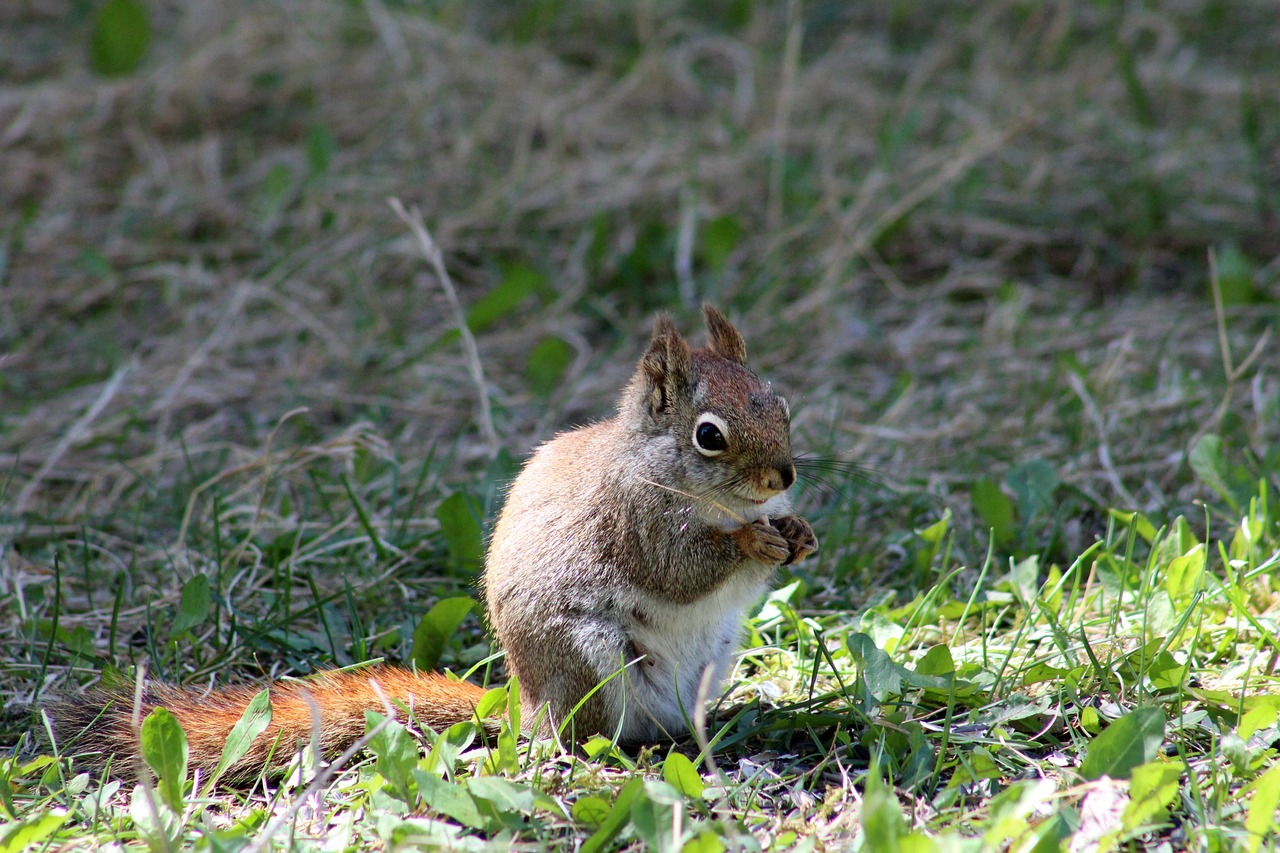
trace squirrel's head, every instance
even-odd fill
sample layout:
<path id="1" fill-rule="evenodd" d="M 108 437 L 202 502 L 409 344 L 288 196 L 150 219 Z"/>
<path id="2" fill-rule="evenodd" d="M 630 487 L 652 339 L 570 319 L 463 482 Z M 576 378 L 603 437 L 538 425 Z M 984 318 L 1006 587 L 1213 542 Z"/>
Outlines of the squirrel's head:
<path id="1" fill-rule="evenodd" d="M 663 484 L 703 497 L 745 517 L 753 517 L 769 501 L 787 491 L 796 478 L 790 438 L 790 414 L 787 402 L 747 367 L 746 345 L 740 332 L 714 307 L 703 305 L 709 338 L 706 348 L 691 348 L 666 316 L 658 316 L 651 341 L 631 381 L 623 403 L 630 421 L 651 438 L 654 451 L 662 454 L 661 469 L 678 473 L 683 482 Z"/>

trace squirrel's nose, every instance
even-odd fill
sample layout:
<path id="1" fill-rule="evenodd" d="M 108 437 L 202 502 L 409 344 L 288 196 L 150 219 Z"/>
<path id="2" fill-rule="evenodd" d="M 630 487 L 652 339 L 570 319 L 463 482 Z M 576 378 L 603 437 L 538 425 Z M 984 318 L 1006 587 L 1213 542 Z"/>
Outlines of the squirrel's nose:
<path id="1" fill-rule="evenodd" d="M 765 478 L 765 485 L 768 489 L 776 491 L 784 491 L 789 488 L 794 482 L 796 476 L 794 466 L 790 464 L 787 464 L 767 471 Z"/>

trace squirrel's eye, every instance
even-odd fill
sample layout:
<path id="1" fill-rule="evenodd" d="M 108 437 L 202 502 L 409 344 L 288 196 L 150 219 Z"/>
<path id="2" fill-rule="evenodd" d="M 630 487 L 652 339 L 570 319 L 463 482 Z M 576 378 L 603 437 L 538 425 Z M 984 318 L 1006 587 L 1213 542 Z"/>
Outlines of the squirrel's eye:
<path id="1" fill-rule="evenodd" d="M 716 456 L 728 449 L 728 443 L 726 438 L 727 428 L 722 419 L 709 413 L 705 413 L 699 417 L 693 436 L 695 448 L 702 454 L 706 456 Z"/>

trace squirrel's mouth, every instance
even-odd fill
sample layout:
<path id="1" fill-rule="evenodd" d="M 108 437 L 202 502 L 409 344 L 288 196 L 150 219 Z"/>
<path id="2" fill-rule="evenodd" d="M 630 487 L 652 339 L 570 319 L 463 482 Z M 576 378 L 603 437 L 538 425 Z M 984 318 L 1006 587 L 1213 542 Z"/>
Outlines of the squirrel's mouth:
<path id="1" fill-rule="evenodd" d="M 768 504 L 778 497 L 783 492 L 777 492 L 762 498 L 738 494 L 737 497 L 744 506 L 755 508 L 762 507 Z"/>
<path id="2" fill-rule="evenodd" d="M 752 513 L 765 509 L 778 500 L 780 496 L 785 494 L 786 490 L 778 490 L 746 484 L 738 484 L 722 493 L 726 507 L 734 508 L 738 512 Z"/>

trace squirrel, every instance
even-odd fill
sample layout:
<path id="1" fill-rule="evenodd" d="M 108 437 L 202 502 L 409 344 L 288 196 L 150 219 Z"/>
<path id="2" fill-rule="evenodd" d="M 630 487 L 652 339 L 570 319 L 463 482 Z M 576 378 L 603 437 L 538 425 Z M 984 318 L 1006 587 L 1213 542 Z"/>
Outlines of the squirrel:
<path id="1" fill-rule="evenodd" d="M 716 308 L 704 305 L 709 344 L 695 350 L 682 338 L 668 316 L 657 317 L 649 344 L 610 419 L 560 434 L 536 450 L 510 488 L 489 544 L 481 583 L 490 625 L 520 686 L 521 720 L 536 737 L 564 733 L 578 743 L 597 733 L 629 745 L 669 741 L 688 731 L 697 703 L 716 693 L 731 670 L 746 610 L 764 595 L 778 566 L 794 563 L 819 549 L 811 525 L 792 513 L 788 491 L 796 479 L 788 402 L 748 368 L 744 337 Z M 285 771 L 297 746 L 318 731 L 320 751 L 328 757 L 340 753 L 364 735 L 366 710 L 383 711 L 389 699 L 410 708 L 418 721 L 437 730 L 473 718 L 485 688 L 436 673 L 381 665 L 270 683 L 272 723 L 222 778 L 230 782 Z M 210 691 L 148 684 L 142 695 L 142 715 L 163 706 L 178 718 L 188 737 L 190 765 L 212 771 L 230 732 L 260 687 L 244 684 Z M 127 776 L 138 763 L 133 691 L 95 696 L 54 709 L 55 733 L 79 737 L 77 748 L 99 763 L 114 754 L 113 773 Z"/>

